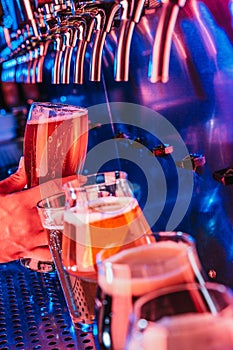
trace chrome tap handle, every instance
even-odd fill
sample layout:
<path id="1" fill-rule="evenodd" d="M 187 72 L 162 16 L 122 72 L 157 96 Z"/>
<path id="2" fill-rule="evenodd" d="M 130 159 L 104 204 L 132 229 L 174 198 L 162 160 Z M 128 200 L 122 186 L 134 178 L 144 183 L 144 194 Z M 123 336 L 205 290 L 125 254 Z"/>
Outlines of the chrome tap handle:
<path id="1" fill-rule="evenodd" d="M 153 83 L 160 81 L 164 83 L 168 82 L 169 76 L 169 66 L 171 46 L 172 40 L 172 36 L 177 18 L 180 8 L 184 6 L 187 0 L 163 0 L 162 13 L 161 13 L 156 31 L 152 54 L 152 58 L 150 64 L 149 74 L 150 80 Z"/>
<path id="2" fill-rule="evenodd" d="M 30 24 L 32 31 L 32 36 L 35 37 L 39 38 L 39 33 L 36 18 L 35 20 L 34 12 L 35 8 L 32 7 L 32 1 L 28 0 L 21 0 L 21 6 L 23 9 L 25 16 L 26 21 Z"/>
<path id="3" fill-rule="evenodd" d="M 52 83 L 55 84 L 59 84 L 60 82 L 60 78 L 61 62 L 64 50 L 65 50 L 65 46 L 64 42 L 63 35 L 62 33 L 56 33 L 53 37 L 54 41 L 55 39 L 54 47 L 56 52 L 55 57 L 54 65 L 52 73 Z"/>
<path id="4" fill-rule="evenodd" d="M 33 61 L 30 70 L 30 81 L 33 85 L 34 84 L 37 82 L 37 77 L 38 71 L 37 66 L 38 68 L 38 62 L 40 55 L 40 46 L 36 46 L 34 50 L 33 57 Z"/>
<path id="5" fill-rule="evenodd" d="M 51 38 L 47 38 L 45 41 L 41 41 L 39 47 L 39 55 L 38 62 L 36 68 L 36 82 L 39 83 L 43 82 L 43 73 L 44 61 L 48 51 L 49 47 L 52 43 L 52 39 Z"/>
<path id="6" fill-rule="evenodd" d="M 31 50 L 30 50 L 23 56 L 26 57 L 26 62 L 27 70 L 25 68 L 25 76 L 23 80 L 27 83 L 31 83 L 31 75 L 33 75 L 32 69 L 34 57 L 34 52 Z M 23 72 L 24 74 L 24 70 L 23 68 Z M 27 72 L 27 75 L 26 73 Z"/>
<path id="7" fill-rule="evenodd" d="M 79 84 L 83 84 L 84 80 L 84 60 L 87 48 L 88 43 L 91 41 L 92 34 L 95 26 L 95 17 L 87 13 L 88 14 L 83 14 L 81 17 L 81 22 L 79 23 L 80 29 L 83 28 L 81 29 L 83 30 L 79 30 L 79 37 L 75 60 L 74 79 L 74 83 Z"/>
<path id="8" fill-rule="evenodd" d="M 138 23 L 141 17 L 144 6 L 145 0 L 122 0 L 120 2 L 122 6 L 123 10 L 121 18 L 116 55 L 115 60 L 115 81 L 128 81 L 129 75 L 129 63 L 131 42 L 134 29 L 136 23 Z"/>
<path id="9" fill-rule="evenodd" d="M 77 31 L 75 27 L 69 27 L 68 29 L 67 27 L 67 32 L 64 33 L 65 45 L 64 57 L 63 62 L 63 67 L 62 72 L 61 83 L 66 84 L 70 83 L 70 75 L 71 61 L 73 50 L 75 47 L 77 42 L 78 34 L 77 36 Z"/>
<path id="10" fill-rule="evenodd" d="M 101 81 L 101 73 L 102 57 L 104 44 L 106 37 L 107 33 L 109 33 L 111 29 L 113 21 L 116 15 L 121 7 L 121 4 L 116 2 L 107 2 L 98 4 L 95 17 L 96 21 L 95 36 L 92 51 L 91 61 L 90 74 L 90 81 Z"/>

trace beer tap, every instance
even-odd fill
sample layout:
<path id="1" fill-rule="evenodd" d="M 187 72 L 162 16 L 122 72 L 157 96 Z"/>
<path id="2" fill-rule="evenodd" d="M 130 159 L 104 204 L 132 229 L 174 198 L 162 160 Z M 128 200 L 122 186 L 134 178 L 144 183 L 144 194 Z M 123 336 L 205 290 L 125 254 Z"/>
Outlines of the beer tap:
<path id="1" fill-rule="evenodd" d="M 55 42 L 54 48 L 56 52 L 53 72 L 52 79 L 52 83 L 56 84 L 69 82 L 70 67 L 72 52 L 77 40 L 77 35 L 76 30 L 67 24 L 68 18 L 72 15 L 73 7 L 70 1 L 65 2 L 64 0 L 54 0 L 53 13 L 55 17 L 58 21 L 51 30 L 51 34 L 52 38 Z M 61 65 L 63 55 L 64 53 L 64 59 L 62 77 L 60 77 Z"/>
<path id="2" fill-rule="evenodd" d="M 38 68 L 38 61 L 41 54 L 41 46 L 44 44 L 40 42 L 39 43 L 36 47 L 35 46 L 33 60 L 30 69 L 30 81 L 33 85 L 34 84 L 37 82 Z"/>
<path id="3" fill-rule="evenodd" d="M 73 26 L 74 27 L 70 26 L 72 27 L 68 27 L 66 32 L 64 34 L 65 45 L 65 49 L 63 63 L 62 75 L 61 79 L 61 83 L 66 84 L 68 84 L 70 81 L 70 75 L 71 61 L 73 50 L 76 45 L 77 41 L 77 29 Z"/>
<path id="4" fill-rule="evenodd" d="M 39 33 L 36 19 L 34 16 L 35 4 L 32 8 L 32 1 L 28 0 L 21 0 L 20 5 L 21 3 L 21 11 L 23 12 L 26 23 L 28 23 L 30 27 L 29 31 L 31 32 L 31 36 L 34 37 L 39 38 Z"/>
<path id="5" fill-rule="evenodd" d="M 57 66 L 60 70 L 61 52 L 60 54 L 61 43 L 63 40 L 62 35 L 57 32 L 60 30 L 59 18 L 54 10 L 60 11 L 64 10 L 65 7 L 63 2 L 59 4 L 59 1 L 54 2 L 53 0 L 39 0 L 38 5 L 38 12 L 40 20 L 40 29 L 41 39 L 38 48 L 38 59 L 34 66 L 36 70 L 36 82 L 43 82 L 43 70 L 45 58 L 48 52 L 50 45 L 53 45 L 56 52 L 55 57 L 55 64 L 54 68 L 56 73 L 53 72 L 53 77 L 54 83 L 60 82 L 59 76 L 57 72 Z"/>
<path id="6" fill-rule="evenodd" d="M 9 68 L 4 65 L 4 58 L 10 57 L 9 56 L 12 49 L 10 33 L 10 28 L 12 23 L 10 19 L 10 21 L 8 21 L 7 27 L 6 25 L 7 19 L 11 17 L 9 15 L 6 11 L 6 5 L 3 0 L 0 3 L 0 26 L 3 32 L 5 40 L 5 43 L 3 47 L 1 47 L 2 53 L 2 57 L 0 57 L 0 62 L 2 63 L 3 61 L 3 68 L 1 76 L 2 80 L 4 80 L 5 76 L 7 76 L 8 71 L 12 70 L 15 76 L 14 67 Z M 8 74 L 11 75 L 13 75 L 12 74 Z"/>
<path id="7" fill-rule="evenodd" d="M 129 71 L 129 64 L 130 50 L 133 32 L 135 27 L 135 24 L 139 22 L 144 6 L 145 0 L 122 0 L 120 1 L 123 10 L 121 18 L 116 55 L 115 62 L 115 81 L 128 81 Z"/>
<path id="8" fill-rule="evenodd" d="M 27 83 L 30 83 L 31 81 L 31 72 L 33 76 L 33 74 L 32 69 L 34 57 L 34 53 L 36 50 L 35 51 L 29 46 L 30 44 L 29 45 L 25 47 L 25 51 L 26 51 L 24 55 L 26 64 L 25 70 L 25 74 L 24 72 L 24 68 L 25 64 L 24 63 L 23 70 L 23 81 Z M 26 46 L 28 44 L 27 40 L 26 42 Z"/>
<path id="9" fill-rule="evenodd" d="M 36 63 L 34 64 L 36 72 L 36 82 L 41 83 L 43 80 L 43 70 L 45 58 L 48 52 L 49 48 L 52 43 L 52 38 L 51 31 L 58 26 L 58 21 L 54 13 L 53 4 L 53 0 L 38 0 L 38 13 L 40 32 L 41 39 L 38 46 L 38 58 Z"/>
<path id="10" fill-rule="evenodd" d="M 51 46 L 52 40 L 51 38 L 47 38 L 47 39 L 40 42 L 39 49 L 39 56 L 35 66 L 36 74 L 36 82 L 40 83 L 43 82 L 43 73 L 44 61 L 48 51 L 50 44 Z"/>
<path id="11" fill-rule="evenodd" d="M 179 10 L 181 8 L 186 4 L 186 0 L 162 0 L 163 5 L 162 8 L 162 13 L 161 13 L 156 31 L 155 39 L 153 47 L 152 56 L 149 72 L 150 80 L 153 83 L 160 81 L 164 83 L 168 82 L 169 74 L 169 67 L 171 44 L 172 40 L 172 36 Z"/>
<path id="12" fill-rule="evenodd" d="M 91 41 L 92 34 L 95 26 L 95 17 L 90 14 L 87 13 L 82 15 L 80 25 L 82 24 L 83 25 L 79 27 L 83 29 L 79 31 L 79 40 L 77 49 L 76 53 L 75 62 L 74 79 L 74 83 L 79 84 L 83 84 L 84 78 L 84 60 L 87 48 L 88 43 Z"/>
<path id="13" fill-rule="evenodd" d="M 37 20 L 34 15 L 35 9 L 33 2 L 29 0 L 23 0 L 19 3 L 17 0 L 13 0 L 15 15 L 17 19 L 17 28 L 16 39 L 17 45 L 12 50 L 11 57 L 16 59 L 17 65 L 16 64 L 15 80 L 18 82 L 30 82 L 32 78 L 30 78 L 33 60 L 36 55 L 35 51 L 37 44 L 40 39 L 37 23 Z"/>
<path id="14" fill-rule="evenodd" d="M 101 81 L 101 70 L 102 58 L 103 48 L 107 33 L 109 33 L 111 29 L 113 21 L 116 15 L 121 7 L 121 4 L 114 1 L 109 1 L 104 3 L 99 3 L 94 7 L 96 11 L 95 17 L 96 19 L 95 36 L 93 45 L 92 50 L 91 62 L 90 73 L 90 81 Z"/>
<path id="15" fill-rule="evenodd" d="M 60 78 L 61 62 L 63 54 L 63 53 L 65 50 L 65 42 L 63 37 L 64 33 L 60 30 L 53 35 L 53 40 L 55 40 L 54 46 L 55 52 L 56 50 L 54 64 L 52 75 L 52 83 L 55 84 L 59 84 L 60 82 Z"/>
<path id="16" fill-rule="evenodd" d="M 30 77 L 31 83 L 42 82 L 42 73 L 43 67 L 41 67 L 45 51 L 46 42 L 45 38 L 47 37 L 47 29 L 46 24 L 44 20 L 43 5 L 44 5 L 43 1 L 39 0 L 37 6 L 37 12 L 36 10 L 37 18 L 36 16 L 37 21 L 37 25 L 40 39 L 37 42 L 34 48 L 34 53 L 32 61 L 30 61 Z M 41 57 L 42 61 L 40 62 Z"/>

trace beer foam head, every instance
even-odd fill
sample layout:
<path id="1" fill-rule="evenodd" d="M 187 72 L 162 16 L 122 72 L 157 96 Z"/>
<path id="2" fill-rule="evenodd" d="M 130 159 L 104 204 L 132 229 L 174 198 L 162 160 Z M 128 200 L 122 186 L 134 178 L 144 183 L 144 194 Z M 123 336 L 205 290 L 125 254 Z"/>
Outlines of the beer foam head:
<path id="1" fill-rule="evenodd" d="M 28 124 L 41 123 L 45 123 L 58 121 L 62 121 L 65 119 L 78 118 L 76 117 L 86 116 L 88 113 L 87 109 L 70 105 L 55 103 L 55 104 L 48 102 L 41 103 L 33 103 L 29 112 L 28 123 L 27 121 Z"/>
<path id="2" fill-rule="evenodd" d="M 136 208 L 138 208 L 138 204 L 136 199 L 132 197 L 118 197 L 111 196 L 107 197 L 102 197 L 87 203 L 76 202 L 76 206 L 65 211 L 64 218 L 64 235 L 76 242 L 76 244 L 86 245 L 88 240 L 89 246 L 100 249 L 118 247 L 126 244 L 135 240 L 143 234 L 142 229 L 135 231 L 134 228 L 138 222 L 139 215 L 137 216 Z"/>
<path id="3" fill-rule="evenodd" d="M 168 259 L 172 259 L 181 254 L 185 253 L 189 248 L 186 244 L 181 242 L 177 243 L 172 241 L 163 241 L 159 242 L 148 244 L 137 247 L 131 248 L 124 250 L 119 253 L 114 255 L 106 260 L 112 263 L 121 265 L 127 264 L 133 266 L 144 264 L 158 264 L 162 263 Z"/>
<path id="4" fill-rule="evenodd" d="M 158 242 L 140 246 L 124 250 L 106 259 L 98 265 L 98 279 L 102 289 L 109 295 L 123 294 L 128 294 L 138 296 L 159 288 L 179 283 L 190 282 L 194 281 L 194 274 L 188 259 L 188 252 L 191 248 L 184 243 L 180 242 L 179 243 L 166 241 L 167 242 Z"/>
<path id="5" fill-rule="evenodd" d="M 91 224 L 95 222 L 100 222 L 106 219 L 117 217 L 131 211 L 133 209 L 137 206 L 137 200 L 132 197 L 117 197 L 111 196 L 109 197 L 103 197 L 96 200 L 91 201 L 88 206 L 79 206 L 77 203 L 77 207 L 71 208 L 65 212 L 65 221 L 76 226 L 80 226 L 87 223 Z"/>

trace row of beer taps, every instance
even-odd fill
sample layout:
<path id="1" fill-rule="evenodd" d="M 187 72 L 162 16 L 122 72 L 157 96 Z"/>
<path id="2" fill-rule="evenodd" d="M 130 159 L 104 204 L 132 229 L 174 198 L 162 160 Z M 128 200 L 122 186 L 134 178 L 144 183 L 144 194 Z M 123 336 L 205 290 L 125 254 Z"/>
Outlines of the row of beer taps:
<path id="1" fill-rule="evenodd" d="M 44 81 L 44 67 L 46 56 L 52 52 L 53 62 L 51 72 L 52 84 L 66 84 L 73 83 L 84 84 L 84 65 L 88 46 L 91 51 L 90 57 L 89 80 L 97 82 L 101 80 L 103 50 L 107 35 L 114 28 L 117 34 L 117 40 L 114 58 L 114 80 L 119 81 L 128 81 L 129 77 L 131 43 L 135 27 L 143 15 L 146 9 L 153 9 L 160 11 L 152 53 L 150 76 L 151 82 L 161 81 L 165 83 L 168 79 L 169 59 L 173 31 L 179 9 L 185 5 L 186 0 L 87 0 L 83 1 L 73 0 L 0 0 L 0 24 L 4 32 L 5 44 L 0 53 L 0 62 L 2 67 L 1 80 L 6 81 L 12 81 L 28 83 L 39 83 Z"/>

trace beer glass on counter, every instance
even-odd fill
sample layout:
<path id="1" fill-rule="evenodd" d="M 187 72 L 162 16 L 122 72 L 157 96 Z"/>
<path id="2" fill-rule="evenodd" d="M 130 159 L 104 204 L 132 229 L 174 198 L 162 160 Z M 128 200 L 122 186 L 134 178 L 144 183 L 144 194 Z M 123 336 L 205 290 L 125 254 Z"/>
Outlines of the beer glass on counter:
<path id="1" fill-rule="evenodd" d="M 116 253 L 126 246 L 133 246 L 137 244 L 144 244 L 149 240 L 143 238 L 145 234 L 151 233 L 150 228 L 136 199 L 133 195 L 126 173 L 119 171 L 111 171 L 87 176 L 85 184 L 81 186 L 74 180 L 69 182 L 64 185 L 67 201 L 64 216 L 64 227 L 62 243 L 62 259 L 64 267 L 69 274 L 76 276 L 88 283 L 93 291 L 92 295 L 96 293 L 97 283 L 97 276 L 96 255 L 105 247 L 108 251 L 108 256 Z"/>
<path id="2" fill-rule="evenodd" d="M 37 203 L 38 212 L 43 226 L 48 232 L 48 236 L 49 246 L 61 285 L 66 302 L 74 327 L 83 331 L 91 331 L 94 317 L 94 304 L 95 290 L 93 295 L 88 283 L 78 277 L 68 274 L 65 270 L 62 263 L 61 252 L 62 236 L 64 225 L 65 195 L 63 192 L 43 199 Z M 79 177 L 80 181 L 83 181 L 84 177 Z"/>
<path id="3" fill-rule="evenodd" d="M 98 285 L 96 301 L 96 316 L 95 327 L 97 328 L 96 333 L 100 349 L 123 350 L 127 334 L 128 322 L 128 317 L 132 311 L 134 302 L 141 296 L 152 291 L 167 286 L 197 281 L 199 284 L 203 284 L 205 279 L 195 246 L 195 240 L 190 236 L 181 232 L 160 232 L 152 235 L 154 239 L 150 244 L 123 250 L 113 256 L 108 257 L 108 252 L 105 248 L 97 255 L 98 277 Z"/>
<path id="4" fill-rule="evenodd" d="M 83 167 L 87 151 L 88 135 L 88 111 L 84 108 L 61 103 L 43 102 L 34 102 L 30 108 L 27 120 L 24 138 L 24 153 L 25 169 L 27 177 L 27 188 L 36 186 L 53 179 L 60 179 L 70 175 L 76 174 L 81 172 Z M 47 271 L 53 270 L 53 265 L 52 261 L 43 262 L 43 264 L 38 260 L 27 258 L 21 259 L 22 265 L 40 272 L 40 266 L 47 266 Z"/>
<path id="5" fill-rule="evenodd" d="M 156 343 L 156 350 L 188 350 L 192 349 L 201 350 L 233 350 L 233 298 L 232 291 L 223 285 L 207 282 L 201 285 L 193 283 L 172 286 L 149 293 L 143 296 L 136 301 L 130 319 L 130 324 L 126 344 L 124 350 L 151 350 Z"/>

